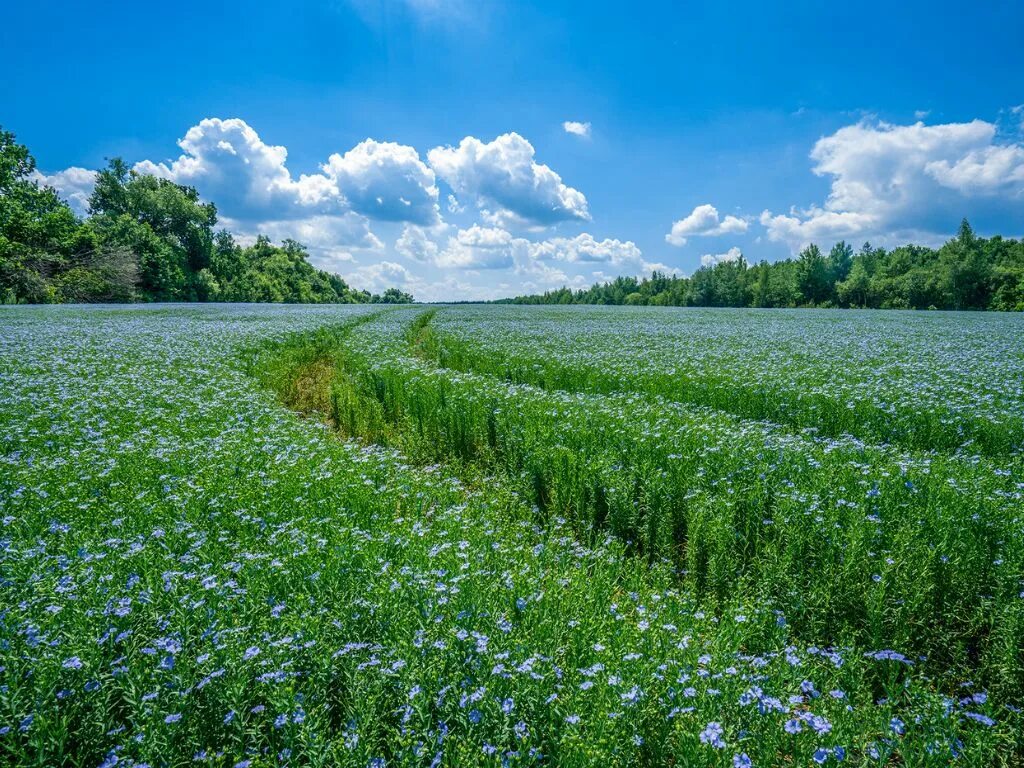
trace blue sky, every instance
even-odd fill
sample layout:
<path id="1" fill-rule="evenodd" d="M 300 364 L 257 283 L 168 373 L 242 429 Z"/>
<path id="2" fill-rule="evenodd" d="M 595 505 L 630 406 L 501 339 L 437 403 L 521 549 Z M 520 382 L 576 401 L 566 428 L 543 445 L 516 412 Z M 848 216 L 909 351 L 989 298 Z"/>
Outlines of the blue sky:
<path id="1" fill-rule="evenodd" d="M 316 262 L 371 290 L 398 283 L 424 299 L 490 298 L 664 268 L 690 273 L 702 264 L 743 255 L 749 261 L 784 258 L 812 239 L 825 247 L 842 238 L 859 243 L 941 242 L 966 214 L 983 234 L 1024 235 L 1024 8 L 1018 3 L 790 3 L 784 11 L 765 3 L 582 3 L 437 0 L 337 0 L 283 4 L 185 1 L 169 4 L 16 2 L 6 12 L 0 36 L 7 76 L 0 83 L 0 121 L 34 151 L 44 178 L 81 207 L 95 169 L 117 154 L 146 171 L 193 185 L 218 205 L 223 222 L 245 239 L 259 232 L 306 241 Z"/>

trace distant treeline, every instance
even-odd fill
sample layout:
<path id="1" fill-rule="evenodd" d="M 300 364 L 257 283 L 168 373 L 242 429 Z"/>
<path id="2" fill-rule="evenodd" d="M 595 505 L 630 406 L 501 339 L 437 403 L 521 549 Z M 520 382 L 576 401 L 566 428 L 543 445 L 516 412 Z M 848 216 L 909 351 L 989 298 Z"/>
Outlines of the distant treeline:
<path id="1" fill-rule="evenodd" d="M 314 268 L 303 245 L 290 239 L 277 246 L 261 235 L 250 247 L 240 247 L 227 230 L 215 231 L 217 216 L 214 204 L 200 202 L 196 189 L 134 172 L 119 158 L 99 173 L 89 204 L 90 215 L 80 219 L 55 191 L 32 180 L 36 163 L 26 147 L 17 143 L 14 134 L 0 130 L 0 303 L 195 301 L 336 303 L 409 303 L 413 297 L 392 287 L 379 296 L 351 288 L 340 276 Z"/>
<path id="2" fill-rule="evenodd" d="M 816 244 L 808 246 L 794 259 L 750 265 L 742 258 L 702 267 L 689 277 L 674 277 L 655 271 L 650 278 L 619 277 L 612 281 L 576 291 L 564 288 L 542 294 L 505 299 L 502 303 L 533 304 L 578 304 L 728 307 L 825 307 L 1024 311 L 1024 241 L 977 237 L 965 219 L 956 237 L 937 249 L 914 245 L 899 246 L 891 251 L 866 244 L 855 254 L 852 246 L 840 241 L 825 256 Z"/>

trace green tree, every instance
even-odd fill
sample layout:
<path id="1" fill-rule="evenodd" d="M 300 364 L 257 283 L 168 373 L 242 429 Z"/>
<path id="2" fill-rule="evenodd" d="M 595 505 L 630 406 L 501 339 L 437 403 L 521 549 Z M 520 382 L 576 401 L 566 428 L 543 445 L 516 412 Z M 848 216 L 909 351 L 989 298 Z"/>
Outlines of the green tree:
<path id="1" fill-rule="evenodd" d="M 836 286 L 839 301 L 848 306 L 863 308 L 867 306 L 868 297 L 870 286 L 870 276 L 867 271 L 864 260 L 857 258 L 853 263 L 848 277 Z"/>
<path id="2" fill-rule="evenodd" d="M 803 302 L 811 304 L 817 304 L 827 300 L 831 293 L 831 286 L 826 262 L 817 245 L 811 244 L 800 253 L 796 265 L 796 273 L 797 287 Z"/>
<path id="3" fill-rule="evenodd" d="M 828 280 L 833 285 L 833 293 L 835 284 L 841 282 L 846 279 L 852 267 L 853 255 L 853 247 L 849 245 L 844 241 L 840 241 L 834 245 L 830 251 L 826 261 Z"/>
<path id="4" fill-rule="evenodd" d="M 14 134 L 0 128 L 0 297 L 7 301 L 30 302 L 60 301 L 64 298 L 55 279 L 74 267 L 87 270 L 90 258 L 97 250 L 98 240 L 91 228 L 84 226 L 53 188 L 39 185 L 32 177 L 36 167 L 35 160 L 24 145 L 18 143 Z"/>
<path id="5" fill-rule="evenodd" d="M 106 242 L 129 248 L 137 254 L 143 298 L 156 301 L 195 300 L 210 287 L 206 281 L 196 282 L 198 273 L 210 266 L 214 248 L 213 227 L 216 222 L 216 209 L 213 204 L 200 202 L 198 192 L 193 188 L 129 170 L 123 160 L 115 158 L 99 173 L 89 203 L 94 223 Z"/>
<path id="6" fill-rule="evenodd" d="M 992 266 L 986 261 L 982 244 L 965 218 L 961 223 L 957 237 L 948 242 L 940 249 L 939 260 L 945 288 L 954 309 L 980 309 L 988 307 L 992 294 Z"/>
<path id="7" fill-rule="evenodd" d="M 413 303 L 413 298 L 411 294 L 403 292 L 397 288 L 392 287 L 385 290 L 383 294 L 372 298 L 372 303 L 389 304 L 406 304 Z"/>

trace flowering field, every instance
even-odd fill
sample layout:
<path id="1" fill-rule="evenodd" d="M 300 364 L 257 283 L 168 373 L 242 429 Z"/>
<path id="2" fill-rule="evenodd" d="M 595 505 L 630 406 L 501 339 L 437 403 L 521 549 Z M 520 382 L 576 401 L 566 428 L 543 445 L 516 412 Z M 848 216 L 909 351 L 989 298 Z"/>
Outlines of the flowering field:
<path id="1" fill-rule="evenodd" d="M 156 306 L 145 308 L 0 308 L 0 756 L 5 764 L 99 766 L 712 765 L 1020 765 L 1024 749 L 1024 319 L 1002 315 L 501 307 Z"/>

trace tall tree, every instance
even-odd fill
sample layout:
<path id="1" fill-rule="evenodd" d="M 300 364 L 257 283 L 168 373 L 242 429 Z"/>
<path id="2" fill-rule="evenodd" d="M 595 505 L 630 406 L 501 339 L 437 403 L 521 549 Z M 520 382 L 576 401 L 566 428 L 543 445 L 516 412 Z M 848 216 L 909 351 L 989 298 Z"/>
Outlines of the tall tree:
<path id="1" fill-rule="evenodd" d="M 844 241 L 839 241 L 832 248 L 829 253 L 826 263 L 829 282 L 834 285 L 846 279 L 852 266 L 854 248 Z"/>
<path id="2" fill-rule="evenodd" d="M 982 247 L 967 219 L 963 219 L 956 237 L 941 248 L 939 261 L 942 268 L 946 290 L 950 298 L 954 309 L 981 309 L 987 306 L 991 293 L 992 269 L 990 264 L 986 261 Z"/>
<path id="3" fill-rule="evenodd" d="M 216 223 L 216 209 L 213 204 L 200 202 L 198 193 L 194 188 L 130 171 L 121 158 L 115 158 L 98 175 L 89 205 L 98 229 L 107 240 L 128 248 L 138 254 L 142 288 L 146 297 L 155 300 L 194 300 L 209 289 L 209 280 L 197 277 L 197 273 L 209 266 L 213 252 L 213 228 Z"/>
<path id="4" fill-rule="evenodd" d="M 797 287 L 805 303 L 817 304 L 827 300 L 831 293 L 831 285 L 826 262 L 817 245 L 811 244 L 800 253 L 796 265 Z"/>
<path id="5" fill-rule="evenodd" d="M 41 186 L 32 178 L 37 164 L 26 147 L 18 143 L 14 134 L 0 128 L 0 300 L 37 302 L 60 301 L 64 298 L 52 279 L 73 267 L 85 264 L 97 248 L 97 240 L 93 232 L 82 224 L 68 206 L 51 187 Z"/>

